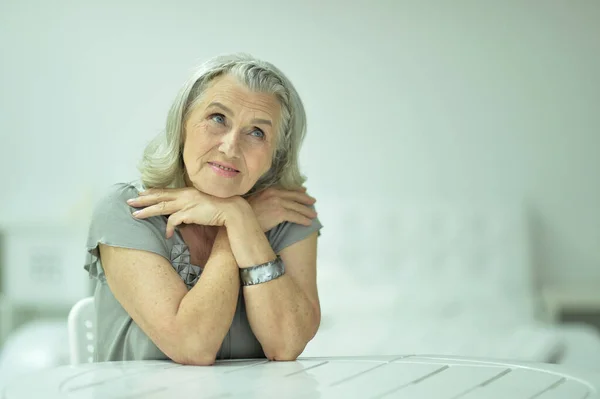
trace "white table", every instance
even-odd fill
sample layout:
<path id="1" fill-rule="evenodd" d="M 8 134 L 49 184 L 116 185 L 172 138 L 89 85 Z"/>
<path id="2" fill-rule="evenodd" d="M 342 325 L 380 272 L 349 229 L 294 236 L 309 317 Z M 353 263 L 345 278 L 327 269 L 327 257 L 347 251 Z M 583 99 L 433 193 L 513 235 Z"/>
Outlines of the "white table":
<path id="1" fill-rule="evenodd" d="M 292 362 L 269 362 L 257 360 L 225 361 L 210 367 L 183 366 L 165 361 L 116 362 L 65 366 L 45 371 L 13 381 L 0 395 L 0 399 L 111 398 L 145 399 L 170 398 L 221 398 L 225 397 L 262 398 L 362 398 L 461 399 L 559 399 L 586 399 L 599 398 L 600 375 L 570 371 L 555 365 L 517 363 L 479 360 L 451 357 L 421 356 L 392 356 L 388 357 L 334 358 L 307 358 Z"/>

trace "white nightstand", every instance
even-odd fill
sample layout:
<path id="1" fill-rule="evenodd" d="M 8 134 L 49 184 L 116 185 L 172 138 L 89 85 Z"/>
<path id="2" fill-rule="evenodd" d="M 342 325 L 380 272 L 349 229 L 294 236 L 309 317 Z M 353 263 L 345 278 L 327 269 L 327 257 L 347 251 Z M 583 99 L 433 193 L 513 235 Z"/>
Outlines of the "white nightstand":
<path id="1" fill-rule="evenodd" d="M 12 326 L 13 317 L 12 316 L 12 309 L 9 304 L 7 298 L 0 292 L 0 349 L 3 344 L 11 330 Z"/>
<path id="2" fill-rule="evenodd" d="M 561 314 L 568 313 L 598 313 L 600 316 L 600 282 L 584 285 L 572 286 L 567 285 L 559 286 L 554 286 L 550 285 L 543 289 L 542 294 L 551 317 L 554 322 L 560 322 L 561 318 Z"/>
<path id="3" fill-rule="evenodd" d="M 553 322 L 558 325 L 559 330 L 565 343 L 565 351 L 559 362 L 567 366 L 600 371 L 600 283 L 595 284 L 591 283 L 583 286 L 550 286 L 543 290 L 543 295 Z"/>

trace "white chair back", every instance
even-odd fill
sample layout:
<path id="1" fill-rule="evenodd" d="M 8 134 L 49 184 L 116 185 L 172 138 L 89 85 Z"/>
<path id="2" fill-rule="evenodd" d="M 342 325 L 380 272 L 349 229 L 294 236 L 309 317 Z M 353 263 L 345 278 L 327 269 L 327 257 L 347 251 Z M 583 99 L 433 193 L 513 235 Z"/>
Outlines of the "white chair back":
<path id="1" fill-rule="evenodd" d="M 94 324 L 96 320 L 95 314 L 94 297 L 87 297 L 77 302 L 70 311 L 68 318 L 68 330 L 70 353 L 70 360 L 71 364 L 89 363 L 93 362 L 93 355 L 95 348 Z"/>

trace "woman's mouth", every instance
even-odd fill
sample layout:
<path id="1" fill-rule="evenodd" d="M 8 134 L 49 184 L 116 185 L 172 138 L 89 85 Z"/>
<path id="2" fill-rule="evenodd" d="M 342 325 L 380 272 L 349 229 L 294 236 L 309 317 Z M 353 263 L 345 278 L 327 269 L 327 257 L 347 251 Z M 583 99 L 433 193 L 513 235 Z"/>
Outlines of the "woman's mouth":
<path id="1" fill-rule="evenodd" d="M 225 177 L 229 177 L 229 178 L 237 176 L 240 172 L 238 170 L 228 166 L 226 166 L 222 164 L 214 162 L 208 162 L 209 165 L 213 171 L 219 175 Z"/>

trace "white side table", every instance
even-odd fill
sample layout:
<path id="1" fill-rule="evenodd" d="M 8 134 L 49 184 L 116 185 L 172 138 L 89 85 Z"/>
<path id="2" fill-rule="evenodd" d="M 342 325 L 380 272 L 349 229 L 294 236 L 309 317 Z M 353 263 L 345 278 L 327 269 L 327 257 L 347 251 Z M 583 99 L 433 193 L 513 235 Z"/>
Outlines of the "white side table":
<path id="1" fill-rule="evenodd" d="M 0 395 L 1 399 L 25 399 L 41 397 L 46 399 L 67 398 L 77 399 L 90 398 L 140 398 L 151 399 L 182 397 L 223 398 L 385 398 L 441 399 L 597 399 L 600 388 L 600 375 L 571 370 L 554 365 L 517 363 L 449 357 L 423 356 L 392 356 L 387 357 L 336 358 L 307 358 L 292 362 L 270 362 L 261 360 L 229 361 L 219 362 L 213 367 L 199 367 L 183 366 L 166 361 L 119 362 L 87 364 L 59 367 L 22 378 L 11 383 Z"/>

